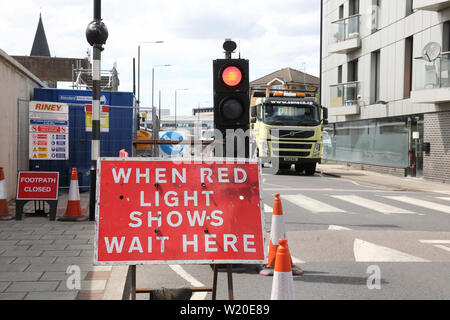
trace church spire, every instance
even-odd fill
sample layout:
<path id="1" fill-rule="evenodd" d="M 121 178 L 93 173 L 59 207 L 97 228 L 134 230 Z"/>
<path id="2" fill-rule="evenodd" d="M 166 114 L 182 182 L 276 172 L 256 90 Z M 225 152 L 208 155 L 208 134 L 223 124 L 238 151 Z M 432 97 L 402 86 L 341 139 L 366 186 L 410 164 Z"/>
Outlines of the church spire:
<path id="1" fill-rule="evenodd" d="M 40 15 L 39 22 L 33 44 L 30 56 L 44 56 L 51 57 L 50 52 L 45 33 L 44 26 L 43 26 L 41 14 Z"/>

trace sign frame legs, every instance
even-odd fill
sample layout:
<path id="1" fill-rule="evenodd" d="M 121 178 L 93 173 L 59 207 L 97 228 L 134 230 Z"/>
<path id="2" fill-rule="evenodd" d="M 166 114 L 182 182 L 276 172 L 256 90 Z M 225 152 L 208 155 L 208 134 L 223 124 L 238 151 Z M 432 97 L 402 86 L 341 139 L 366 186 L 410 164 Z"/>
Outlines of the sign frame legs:
<path id="1" fill-rule="evenodd" d="M 213 268 L 213 282 L 212 287 L 205 287 L 191 288 L 192 292 L 212 292 L 212 300 L 215 301 L 217 297 L 217 281 L 219 269 L 219 265 L 214 263 Z M 131 275 L 130 283 L 131 281 L 130 287 L 130 291 L 131 300 L 136 300 L 136 293 L 151 293 L 152 289 L 141 289 L 136 287 L 136 265 L 130 265 L 130 277 Z M 232 265 L 230 264 L 226 264 L 227 271 L 228 293 L 228 298 L 230 301 L 234 300 L 233 286 Z"/>
<path id="2" fill-rule="evenodd" d="M 35 201 L 35 211 L 41 214 L 43 214 L 42 213 L 41 209 L 37 210 L 36 207 L 36 203 L 37 201 L 42 202 L 42 208 L 41 206 L 41 202 L 38 206 L 43 209 L 44 207 L 43 203 L 46 202 L 48 203 L 50 207 L 49 218 L 50 221 L 55 221 L 56 219 L 58 200 L 16 200 L 16 212 L 15 219 L 18 220 L 22 220 L 23 211 L 24 205 L 30 201 Z M 43 216 L 41 215 L 36 215 L 39 216 Z"/>

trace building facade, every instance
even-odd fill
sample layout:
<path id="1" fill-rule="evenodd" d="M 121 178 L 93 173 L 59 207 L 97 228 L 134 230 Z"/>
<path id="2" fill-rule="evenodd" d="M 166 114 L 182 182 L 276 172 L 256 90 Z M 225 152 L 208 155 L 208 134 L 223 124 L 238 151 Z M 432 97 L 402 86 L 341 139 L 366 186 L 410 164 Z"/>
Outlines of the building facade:
<path id="1" fill-rule="evenodd" d="M 330 124 L 326 129 L 325 159 L 356 164 L 399 175 L 411 175 L 435 181 L 450 183 L 450 1 L 433 0 L 323 0 L 322 25 L 322 79 L 321 88 L 322 104 L 329 108 Z"/>
<path id="2" fill-rule="evenodd" d="M 44 83 L 5 52 L 0 49 L 0 112 L 2 116 L 0 118 L 0 144 L 1 148 L 0 157 L 0 167 L 4 167 L 6 179 L 6 190 L 8 199 L 14 198 L 16 193 L 17 174 L 18 170 L 29 170 L 28 151 L 28 136 L 29 124 L 28 120 L 29 102 L 32 98 L 34 88 L 40 88 L 45 86 Z"/>

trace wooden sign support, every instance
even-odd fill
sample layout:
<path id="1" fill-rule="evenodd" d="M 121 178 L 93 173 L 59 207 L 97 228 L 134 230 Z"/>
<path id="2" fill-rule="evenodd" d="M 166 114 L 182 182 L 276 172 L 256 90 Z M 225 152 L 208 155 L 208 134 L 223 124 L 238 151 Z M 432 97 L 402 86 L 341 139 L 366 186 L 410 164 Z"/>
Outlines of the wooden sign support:
<path id="1" fill-rule="evenodd" d="M 212 300 L 215 301 L 217 297 L 217 282 L 219 266 L 220 265 L 214 264 L 213 271 L 213 280 L 212 287 L 196 287 L 190 288 L 193 293 L 198 292 L 212 292 Z M 141 294 L 148 293 L 151 295 L 153 290 L 149 288 L 136 288 L 136 265 L 130 266 L 131 270 L 131 300 L 136 300 L 136 294 Z M 227 271 L 228 293 L 228 298 L 230 301 L 234 300 L 233 286 L 232 267 L 231 263 L 226 265 Z"/>

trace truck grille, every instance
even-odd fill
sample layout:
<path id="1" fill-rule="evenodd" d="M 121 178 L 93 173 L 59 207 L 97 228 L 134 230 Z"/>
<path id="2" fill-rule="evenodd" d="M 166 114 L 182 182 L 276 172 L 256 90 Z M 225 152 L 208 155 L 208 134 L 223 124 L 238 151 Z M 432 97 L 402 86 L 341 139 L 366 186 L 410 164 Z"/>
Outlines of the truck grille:
<path id="1" fill-rule="evenodd" d="M 276 143 L 272 143 L 272 147 L 275 149 L 291 149 L 304 150 L 308 150 L 312 149 L 312 144 L 300 144 Z"/>
<path id="2" fill-rule="evenodd" d="M 290 130 L 284 130 L 272 129 L 271 131 L 271 135 L 277 138 L 277 134 L 279 134 L 279 138 L 282 139 L 305 139 L 313 137 L 315 135 L 315 131 L 307 130 L 294 130 L 296 129 Z"/>
<path id="3" fill-rule="evenodd" d="M 310 152 L 299 152 L 281 151 L 276 151 L 274 150 L 273 152 L 274 156 L 285 157 L 308 157 L 310 154 Z"/>

